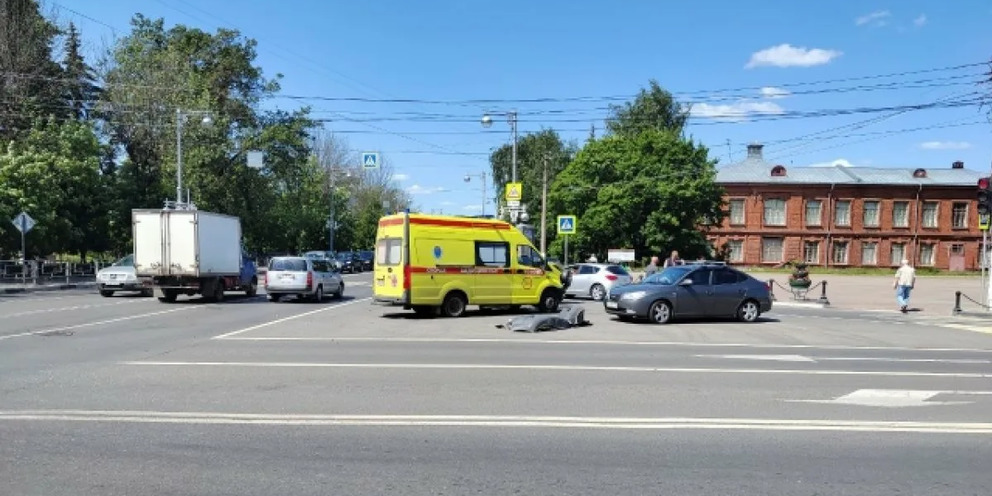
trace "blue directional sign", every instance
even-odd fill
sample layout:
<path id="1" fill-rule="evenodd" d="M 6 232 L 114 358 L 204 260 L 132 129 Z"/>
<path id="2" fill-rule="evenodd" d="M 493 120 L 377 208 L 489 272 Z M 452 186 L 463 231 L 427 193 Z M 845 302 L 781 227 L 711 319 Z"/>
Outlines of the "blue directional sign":
<path id="1" fill-rule="evenodd" d="M 23 234 L 25 234 L 31 230 L 35 226 L 36 222 L 27 212 L 20 212 L 12 221 L 15 227 Z"/>
<path id="2" fill-rule="evenodd" d="M 379 152 L 364 152 L 362 155 L 362 164 L 364 168 L 371 169 L 379 168 L 380 162 Z"/>
<path id="3" fill-rule="evenodd" d="M 577 225 L 576 216 L 572 215 L 561 215 L 557 217 L 558 234 L 564 234 L 566 235 L 575 234 L 577 229 Z"/>

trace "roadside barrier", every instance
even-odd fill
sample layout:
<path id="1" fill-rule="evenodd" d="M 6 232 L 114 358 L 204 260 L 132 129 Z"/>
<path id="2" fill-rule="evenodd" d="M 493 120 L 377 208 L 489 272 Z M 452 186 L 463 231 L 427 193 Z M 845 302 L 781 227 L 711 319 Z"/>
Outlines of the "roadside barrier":
<path id="1" fill-rule="evenodd" d="M 984 304 L 972 298 L 960 291 L 955 291 L 955 303 L 951 314 L 957 314 L 964 313 L 961 306 L 962 298 L 978 306 L 987 311 L 989 311 L 992 307 L 986 304 Z"/>
<path id="2" fill-rule="evenodd" d="M 778 300 L 775 296 L 774 289 L 776 286 L 780 288 L 791 295 L 793 300 L 798 301 L 810 301 L 809 294 L 820 287 L 820 295 L 815 302 L 825 305 L 831 305 L 827 296 L 827 281 L 824 280 L 809 287 L 804 288 L 800 287 L 787 287 L 770 278 L 767 284 L 772 300 Z"/>

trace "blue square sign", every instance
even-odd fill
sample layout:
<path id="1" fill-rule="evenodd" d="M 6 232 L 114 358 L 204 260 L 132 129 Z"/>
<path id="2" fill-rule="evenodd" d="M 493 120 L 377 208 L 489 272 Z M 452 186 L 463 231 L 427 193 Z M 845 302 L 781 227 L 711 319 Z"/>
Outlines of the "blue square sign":
<path id="1" fill-rule="evenodd" d="M 380 158 L 378 152 L 364 152 L 362 155 L 362 165 L 364 168 L 371 169 L 378 168 L 380 164 Z"/>
<path id="2" fill-rule="evenodd" d="M 576 216 L 572 215 L 561 215 L 557 217 L 558 234 L 576 234 L 577 225 Z"/>

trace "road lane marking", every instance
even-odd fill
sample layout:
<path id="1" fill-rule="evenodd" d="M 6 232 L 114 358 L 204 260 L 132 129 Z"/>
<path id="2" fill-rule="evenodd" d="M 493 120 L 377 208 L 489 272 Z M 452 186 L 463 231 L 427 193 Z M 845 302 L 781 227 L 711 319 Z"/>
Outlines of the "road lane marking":
<path id="1" fill-rule="evenodd" d="M 792 362 L 807 362 L 812 363 L 824 361 L 855 361 L 901 363 L 937 363 L 960 364 L 992 364 L 992 360 L 962 359 L 935 359 L 913 358 L 869 357 L 828 357 L 793 355 L 713 355 L 704 354 L 693 356 L 697 358 L 709 358 L 747 360 L 783 361 Z"/>
<path id="2" fill-rule="evenodd" d="M 165 310 L 110 319 L 99 321 L 52 328 L 15 334 L 0 336 L 0 340 L 10 339 L 20 337 L 45 334 L 78 329 L 144 318 L 176 312 L 196 309 L 205 307 L 199 306 L 188 306 Z"/>
<path id="3" fill-rule="evenodd" d="M 322 312 L 347 306 L 357 303 L 371 300 L 370 296 L 365 298 L 357 299 L 327 306 L 310 311 L 274 320 L 235 331 L 212 337 L 213 340 L 225 339 L 229 339 L 229 337 L 259 329 Z"/>
<path id="4" fill-rule="evenodd" d="M 777 361 L 794 362 L 815 362 L 814 358 L 798 355 L 693 355 L 697 358 L 715 358 L 726 359 L 749 360 Z"/>
<path id="5" fill-rule="evenodd" d="M 15 313 L 2 314 L 0 317 L 5 318 L 10 318 L 34 315 L 77 310 L 84 310 L 135 303 L 142 302 L 141 300 L 132 299 L 117 302 L 100 304 L 95 304 L 79 305 L 67 307 L 63 307 L 40 309 Z"/>
<path id="6" fill-rule="evenodd" d="M 521 370 L 544 371 L 585 372 L 684 373 L 753 374 L 766 374 L 860 376 L 917 377 L 973 378 L 987 379 L 992 377 L 992 373 L 918 372 L 908 371 L 872 371 L 836 370 L 769 369 L 666 367 L 610 366 L 509 364 L 456 364 L 378 363 L 262 362 L 158 361 L 125 361 L 118 364 L 132 366 L 187 367 L 232 367 L 255 368 L 299 368 L 386 369 L 463 370 Z"/>
<path id="7" fill-rule="evenodd" d="M 860 389 L 851 393 L 840 396 L 830 400 L 785 400 L 788 402 L 830 404 L 896 408 L 927 406 L 959 405 L 975 403 L 972 401 L 929 401 L 939 395 L 956 395 L 983 396 L 992 395 L 992 391 L 964 391 L 930 390 L 875 389 L 874 389 Z"/>
<path id="8" fill-rule="evenodd" d="M 99 422 L 175 424 L 188 425 L 214 425 L 376 427 L 484 427 L 658 430 L 747 430 L 864 432 L 887 433 L 975 434 L 992 434 L 992 423 L 972 422 L 867 421 L 729 418 L 650 418 L 469 415 L 295 415 L 197 412 L 109 411 L 64 410 L 0 410 L 0 421 Z"/>
<path id="9" fill-rule="evenodd" d="M 968 352 L 985 354 L 992 353 L 992 349 L 968 348 L 923 348 L 871 346 L 819 345 L 795 344 L 762 344 L 697 342 L 602 340 L 536 339 L 518 338 L 464 338 L 404 337 L 326 336 L 315 337 L 299 336 L 262 336 L 258 337 L 236 337 L 223 339 L 246 341 L 309 341 L 348 342 L 443 343 L 454 344 L 487 343 L 558 345 L 609 345 L 632 346 L 659 346 L 682 347 L 762 349 L 794 349 L 852 351 L 896 351 L 919 352 Z"/>

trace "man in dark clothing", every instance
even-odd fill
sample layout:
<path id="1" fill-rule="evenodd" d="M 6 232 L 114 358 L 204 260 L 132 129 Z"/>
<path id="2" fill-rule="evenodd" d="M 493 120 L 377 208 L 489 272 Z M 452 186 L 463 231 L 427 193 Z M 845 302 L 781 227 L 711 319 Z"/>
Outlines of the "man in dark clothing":
<path id="1" fill-rule="evenodd" d="M 649 265 L 645 269 L 644 273 L 643 278 L 646 278 L 658 272 L 658 266 L 659 258 L 656 256 L 652 256 Z"/>
<path id="2" fill-rule="evenodd" d="M 679 259 L 679 254 L 677 250 L 672 250 L 670 257 L 666 259 L 664 263 L 664 267 L 669 267 L 677 265 L 684 265 L 684 261 L 680 258 Z"/>

